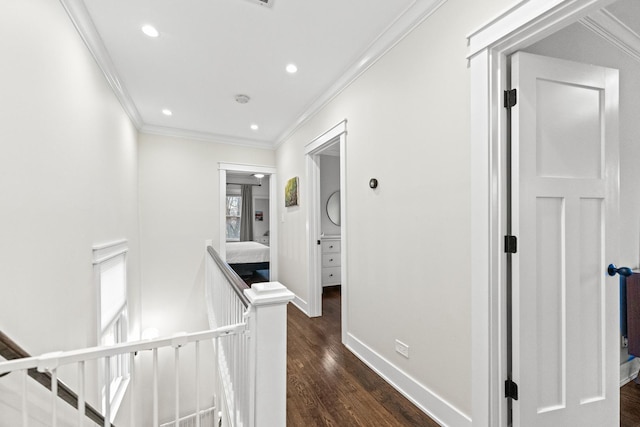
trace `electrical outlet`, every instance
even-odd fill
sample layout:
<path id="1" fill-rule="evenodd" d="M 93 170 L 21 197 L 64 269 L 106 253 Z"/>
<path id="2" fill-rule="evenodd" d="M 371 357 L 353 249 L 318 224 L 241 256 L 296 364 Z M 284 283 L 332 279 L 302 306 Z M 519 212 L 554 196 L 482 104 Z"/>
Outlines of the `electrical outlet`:
<path id="1" fill-rule="evenodd" d="M 396 339 L 395 342 L 395 346 L 396 352 L 407 358 L 409 358 L 409 346 L 406 344 Z"/>
<path id="2" fill-rule="evenodd" d="M 624 348 L 628 348 L 628 338 L 624 336 L 621 336 L 621 347 Z"/>

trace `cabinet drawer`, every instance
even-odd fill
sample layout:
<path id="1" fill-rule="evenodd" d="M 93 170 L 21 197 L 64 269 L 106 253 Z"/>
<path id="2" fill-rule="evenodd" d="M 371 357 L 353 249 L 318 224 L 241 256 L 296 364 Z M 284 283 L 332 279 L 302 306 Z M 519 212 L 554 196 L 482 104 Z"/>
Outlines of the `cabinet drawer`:
<path id="1" fill-rule="evenodd" d="M 322 252 L 325 253 L 329 253 L 340 252 L 340 241 L 336 240 L 324 240 L 326 241 L 322 241 Z"/>
<path id="2" fill-rule="evenodd" d="M 341 272 L 340 267 L 332 267 L 328 268 L 322 268 L 322 285 L 331 284 L 341 284 Z"/>
<path id="3" fill-rule="evenodd" d="M 340 253 L 327 253 L 322 255 L 322 267 L 333 267 L 340 266 Z"/>

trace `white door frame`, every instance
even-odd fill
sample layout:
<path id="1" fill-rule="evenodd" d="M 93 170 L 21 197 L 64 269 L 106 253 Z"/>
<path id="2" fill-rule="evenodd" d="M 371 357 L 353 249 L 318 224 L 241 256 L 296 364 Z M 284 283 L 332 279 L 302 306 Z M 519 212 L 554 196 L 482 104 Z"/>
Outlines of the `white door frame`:
<path id="1" fill-rule="evenodd" d="M 346 119 L 305 145 L 306 168 L 309 198 L 309 208 L 307 212 L 308 254 L 308 293 L 309 297 L 307 313 L 310 317 L 322 316 L 321 252 L 317 242 L 320 238 L 321 230 L 321 206 L 319 206 L 320 194 L 320 170 L 317 155 L 332 144 L 340 144 L 340 197 L 341 209 L 340 213 L 341 245 L 341 303 L 342 343 L 346 342 L 347 326 L 347 297 L 348 293 L 347 260 L 347 223 L 346 155 Z"/>
<path id="2" fill-rule="evenodd" d="M 575 22 L 587 14 L 611 3 L 616 0 L 523 0 L 467 37 L 470 45 L 468 58 L 471 72 L 471 187 L 472 220 L 471 227 L 472 281 L 472 418 L 474 427 L 506 427 L 506 400 L 504 396 L 504 382 L 506 378 L 505 316 L 506 308 L 504 291 L 505 277 L 503 238 L 505 234 L 505 153 L 506 113 L 503 107 L 503 93 L 508 87 L 507 56 Z"/>
<path id="3" fill-rule="evenodd" d="M 278 281 L 278 250 L 277 209 L 276 168 L 268 166 L 245 164 L 228 163 L 220 162 L 219 165 L 220 222 L 219 226 L 220 234 L 219 248 L 218 252 L 222 259 L 226 261 L 226 193 L 227 171 L 250 173 L 262 173 L 269 176 L 269 231 L 270 237 L 269 241 L 270 255 L 269 272 L 270 274 L 269 281 Z"/>

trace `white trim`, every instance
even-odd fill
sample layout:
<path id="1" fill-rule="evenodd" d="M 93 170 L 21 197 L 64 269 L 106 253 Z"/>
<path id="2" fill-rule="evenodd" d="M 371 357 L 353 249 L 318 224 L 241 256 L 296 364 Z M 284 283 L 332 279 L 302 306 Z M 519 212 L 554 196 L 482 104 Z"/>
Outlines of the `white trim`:
<path id="1" fill-rule="evenodd" d="M 107 243 L 95 245 L 92 248 L 93 251 L 98 251 L 109 248 L 125 244 L 127 244 L 127 240 L 126 239 L 123 239 L 119 240 Z"/>
<path id="2" fill-rule="evenodd" d="M 499 17 L 480 29 L 471 33 L 468 38 L 469 50 L 468 59 L 472 58 L 484 49 L 489 49 L 507 54 L 511 53 L 519 48 L 537 41 L 574 22 L 592 12 L 614 2 L 616 0 L 528 0 L 520 3 Z"/>
<path id="3" fill-rule="evenodd" d="M 327 142 L 332 140 L 336 138 L 342 134 L 346 132 L 347 119 L 343 120 L 322 134 L 318 136 L 311 141 L 305 145 L 305 154 L 314 154 L 315 151 L 326 148 L 324 146 Z"/>
<path id="4" fill-rule="evenodd" d="M 219 162 L 219 197 L 220 221 L 219 225 L 220 238 L 218 252 L 222 259 L 226 261 L 226 175 L 228 171 L 252 173 L 262 173 L 269 176 L 269 234 L 270 262 L 269 269 L 270 275 L 269 280 L 273 282 L 278 280 L 278 234 L 277 208 L 277 173 L 276 167 L 246 164 Z"/>
<path id="5" fill-rule="evenodd" d="M 224 135 L 206 132 L 167 127 L 147 124 L 143 124 L 139 130 L 143 133 L 164 136 L 183 138 L 202 141 L 262 149 L 273 151 L 274 147 L 271 141 L 249 139 L 236 137 L 229 135 Z"/>
<path id="6" fill-rule="evenodd" d="M 291 302 L 300 310 L 305 314 L 310 317 L 309 312 L 309 304 L 305 301 L 300 298 L 296 295 L 295 295 L 293 300 Z"/>
<path id="7" fill-rule="evenodd" d="M 620 387 L 625 385 L 634 379 L 638 376 L 638 372 L 640 368 L 640 359 L 636 358 L 628 361 L 620 365 Z"/>
<path id="8" fill-rule="evenodd" d="M 95 265 L 101 264 L 105 262 L 118 256 L 124 255 L 128 253 L 128 248 L 124 248 L 124 249 L 119 250 L 112 253 L 103 257 L 95 259 L 92 264 Z"/>
<path id="9" fill-rule="evenodd" d="M 388 383 L 436 422 L 444 426 L 471 427 L 471 418 L 431 390 L 426 387 L 369 347 L 351 334 L 347 334 L 346 347 Z"/>
<path id="10" fill-rule="evenodd" d="M 306 168 L 306 173 L 308 189 L 307 231 L 308 239 L 308 267 L 307 271 L 308 291 L 308 316 L 315 317 L 322 315 L 321 251 L 317 242 L 321 240 L 320 195 L 320 171 L 318 155 L 324 150 L 336 144 L 340 145 L 340 179 L 341 219 L 340 223 L 341 253 L 341 310 L 342 342 L 345 342 L 348 322 L 348 307 L 347 300 L 348 278 L 347 274 L 348 256 L 347 227 L 346 212 L 348 212 L 347 201 L 346 174 L 346 148 L 347 120 L 345 119 L 311 141 L 305 146 Z"/>
<path id="11" fill-rule="evenodd" d="M 83 1 L 77 0 L 60 0 L 61 3 L 82 39 L 95 60 L 112 90 L 132 122 L 137 129 L 141 129 L 144 123 L 140 114 L 134 102 L 126 88 L 123 84 L 104 44 L 89 14 Z"/>
<path id="12" fill-rule="evenodd" d="M 640 62 L 640 36 L 604 8 L 591 14 L 579 21 L 586 27 L 612 44 L 635 60 Z"/>
<path id="13" fill-rule="evenodd" d="M 252 164 L 235 163 L 231 163 L 219 162 L 219 170 L 231 171 L 236 172 L 259 173 L 263 173 L 266 175 L 276 174 L 277 171 L 275 167 L 271 166 L 267 166 Z"/>
<path id="14" fill-rule="evenodd" d="M 530 0 L 520 3 L 469 36 L 469 58 L 471 73 L 471 164 L 472 222 L 471 227 L 472 351 L 472 415 L 474 426 L 485 427 L 506 426 L 504 387 L 505 374 L 504 275 L 502 245 L 501 238 L 504 234 L 503 204 L 505 199 L 504 175 L 504 148 L 505 132 L 502 93 L 507 87 L 507 55 L 527 46 L 579 20 L 588 14 L 609 4 L 615 0 Z"/>

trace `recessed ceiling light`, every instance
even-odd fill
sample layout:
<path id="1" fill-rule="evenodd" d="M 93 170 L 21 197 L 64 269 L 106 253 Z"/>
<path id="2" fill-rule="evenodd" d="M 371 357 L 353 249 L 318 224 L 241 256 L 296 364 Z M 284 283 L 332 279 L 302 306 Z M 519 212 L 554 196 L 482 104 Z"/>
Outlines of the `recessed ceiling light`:
<path id="1" fill-rule="evenodd" d="M 168 116 L 172 116 L 172 114 L 173 114 L 171 110 L 167 109 L 163 109 L 162 112 L 164 115 Z"/>
<path id="2" fill-rule="evenodd" d="M 286 71 L 291 74 L 297 73 L 298 69 L 296 65 L 291 63 L 286 66 Z"/>
<path id="3" fill-rule="evenodd" d="M 148 36 L 154 38 L 158 37 L 159 35 L 159 33 L 157 29 L 151 25 L 147 25 L 149 24 L 142 26 L 142 32 Z"/>
<path id="4" fill-rule="evenodd" d="M 256 131 L 260 128 L 259 127 L 258 125 L 254 123 L 255 124 L 251 124 L 250 128 L 255 131 Z"/>

